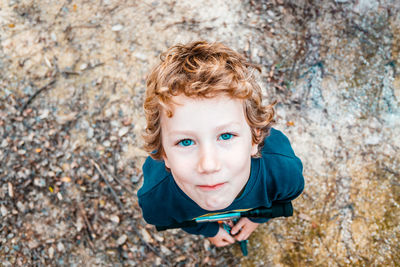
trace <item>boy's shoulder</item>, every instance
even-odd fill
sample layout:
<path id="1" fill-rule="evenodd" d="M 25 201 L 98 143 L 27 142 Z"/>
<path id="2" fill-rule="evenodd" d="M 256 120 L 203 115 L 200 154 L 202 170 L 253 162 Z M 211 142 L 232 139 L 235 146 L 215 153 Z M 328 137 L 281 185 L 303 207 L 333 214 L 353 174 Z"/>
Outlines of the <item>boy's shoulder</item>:
<path id="1" fill-rule="evenodd" d="M 144 179 L 143 180 L 143 184 L 141 188 L 140 188 L 138 192 L 138 196 L 142 196 L 158 185 L 164 181 L 170 176 L 171 176 L 171 173 L 166 170 L 165 166 L 164 161 L 159 160 L 155 160 L 150 157 L 148 157 L 142 167 Z"/>
<path id="2" fill-rule="evenodd" d="M 265 156 L 274 154 L 275 155 L 279 155 L 289 157 L 295 157 L 295 154 L 291 146 L 289 139 L 280 131 L 276 129 L 272 128 L 271 129 L 270 134 L 265 140 L 264 145 L 262 149 L 262 155 Z"/>

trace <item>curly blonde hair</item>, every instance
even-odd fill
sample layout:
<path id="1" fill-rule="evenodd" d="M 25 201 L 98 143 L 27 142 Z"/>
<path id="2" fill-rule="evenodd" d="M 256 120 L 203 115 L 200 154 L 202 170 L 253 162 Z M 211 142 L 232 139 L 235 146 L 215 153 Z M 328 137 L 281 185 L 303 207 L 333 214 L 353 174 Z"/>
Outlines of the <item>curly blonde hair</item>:
<path id="1" fill-rule="evenodd" d="M 205 41 L 199 41 L 181 45 L 175 45 L 160 55 L 161 62 L 152 70 L 147 79 L 147 86 L 144 104 L 144 109 L 147 122 L 147 126 L 143 136 L 145 143 L 144 148 L 153 159 L 161 160 L 164 153 L 161 136 L 161 111 L 165 111 L 168 117 L 173 117 L 172 97 L 183 94 L 188 97 L 205 98 L 210 98 L 223 94 L 235 99 L 242 99 L 246 121 L 251 128 L 253 144 L 258 144 L 258 153 L 253 157 L 260 157 L 265 137 L 268 136 L 273 122 L 274 113 L 273 104 L 266 106 L 262 105 L 262 92 L 254 77 L 253 70 L 262 71 L 258 66 L 247 61 L 245 57 L 220 43 L 209 43 Z"/>

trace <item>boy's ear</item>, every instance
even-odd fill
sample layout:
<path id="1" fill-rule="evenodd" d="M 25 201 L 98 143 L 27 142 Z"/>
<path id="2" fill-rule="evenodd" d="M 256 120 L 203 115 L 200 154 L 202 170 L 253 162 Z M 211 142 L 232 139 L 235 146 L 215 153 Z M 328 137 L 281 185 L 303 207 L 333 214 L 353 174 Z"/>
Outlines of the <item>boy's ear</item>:
<path id="1" fill-rule="evenodd" d="M 255 156 L 257 154 L 258 150 L 258 144 L 252 144 L 251 155 L 251 156 Z"/>
<path id="2" fill-rule="evenodd" d="M 162 157 L 164 161 L 166 167 L 170 169 L 170 165 L 167 157 L 164 151 L 162 154 Z"/>
<path id="3" fill-rule="evenodd" d="M 251 156 L 255 156 L 257 154 L 258 150 L 258 144 L 253 143 L 252 145 Z M 256 134 L 258 137 L 261 133 L 261 130 L 259 129 L 255 129 Z"/>

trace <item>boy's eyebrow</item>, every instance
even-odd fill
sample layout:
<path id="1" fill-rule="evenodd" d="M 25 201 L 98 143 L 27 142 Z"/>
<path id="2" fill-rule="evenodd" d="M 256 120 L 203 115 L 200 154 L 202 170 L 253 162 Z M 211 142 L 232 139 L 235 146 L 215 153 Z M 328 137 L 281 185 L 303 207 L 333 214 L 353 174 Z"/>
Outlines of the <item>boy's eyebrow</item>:
<path id="1" fill-rule="evenodd" d="M 240 125 L 240 123 L 236 122 L 230 122 L 216 127 L 215 130 L 218 131 L 224 130 L 224 129 Z M 168 134 L 183 134 L 190 135 L 195 133 L 195 131 L 187 130 L 171 130 L 173 131 L 169 131 Z"/>

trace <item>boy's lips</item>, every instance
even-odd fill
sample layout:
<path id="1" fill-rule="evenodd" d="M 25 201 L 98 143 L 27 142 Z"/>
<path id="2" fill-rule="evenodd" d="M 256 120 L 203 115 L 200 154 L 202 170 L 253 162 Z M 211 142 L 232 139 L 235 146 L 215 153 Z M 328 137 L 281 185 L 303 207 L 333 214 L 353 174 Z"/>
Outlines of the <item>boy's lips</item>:
<path id="1" fill-rule="evenodd" d="M 221 183 L 220 183 L 212 185 L 198 185 L 199 188 L 205 191 L 211 191 L 216 190 L 220 188 L 226 184 L 225 182 Z"/>

